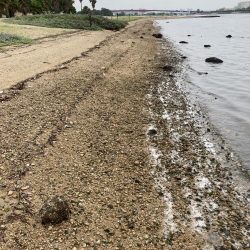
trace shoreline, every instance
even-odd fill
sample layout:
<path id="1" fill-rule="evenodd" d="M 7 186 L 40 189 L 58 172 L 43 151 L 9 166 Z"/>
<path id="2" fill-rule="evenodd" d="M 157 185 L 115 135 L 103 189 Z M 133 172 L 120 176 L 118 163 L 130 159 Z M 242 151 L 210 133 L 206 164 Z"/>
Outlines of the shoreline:
<path id="1" fill-rule="evenodd" d="M 250 165 L 250 160 L 248 152 L 250 139 L 248 133 L 250 128 L 249 117 L 249 111 L 247 103 L 248 97 L 248 75 L 244 69 L 245 59 L 249 57 L 248 52 L 240 61 L 236 59 L 240 53 L 236 49 L 230 57 L 226 50 L 230 51 L 234 44 L 240 44 L 243 49 L 247 43 L 247 39 L 240 35 L 241 31 L 236 29 L 234 36 L 235 40 L 224 40 L 224 34 L 218 29 L 213 35 L 213 24 L 217 23 L 220 27 L 224 26 L 227 27 L 227 23 L 234 20 L 239 20 L 239 23 L 250 18 L 238 16 L 222 17 L 222 19 L 211 20 L 210 22 L 204 21 L 198 22 L 193 20 L 177 22 L 173 22 L 169 25 L 161 21 L 157 22 L 162 26 L 162 32 L 174 43 L 177 50 L 182 51 L 183 55 L 187 57 L 184 63 L 185 76 L 181 76 L 186 80 L 190 92 L 200 103 L 212 122 L 217 128 L 217 132 L 223 136 L 227 143 L 233 150 L 243 162 L 245 170 L 249 169 Z M 223 59 L 224 63 L 218 66 L 205 63 L 205 59 L 210 56 L 216 56 Z M 184 40 L 190 44 L 180 46 L 179 41 Z M 192 31 L 192 26 L 197 24 L 197 29 Z M 211 43 L 211 48 L 205 48 L 207 43 Z M 208 31 L 203 33 L 206 26 Z M 230 32 L 225 29 L 225 33 Z M 186 34 L 191 34 L 189 38 Z"/>
<path id="2" fill-rule="evenodd" d="M 208 152 L 202 140 L 202 134 L 195 118 L 197 113 L 189 102 L 186 95 L 178 85 L 176 76 L 181 70 L 181 61 L 180 56 L 168 41 L 154 39 L 152 35 L 156 29 L 150 20 L 141 20 L 116 34 L 83 56 L 67 63 L 61 70 L 48 72 L 33 80 L 25 82 L 25 87 L 9 100 L 1 102 L 1 127 L 0 168 L 1 177 L 0 204 L 2 206 L 0 232 L 0 249 L 120 249 L 213 249 L 213 247 L 228 249 L 243 249 L 250 246 L 244 230 L 247 226 L 247 211 L 245 196 L 234 190 L 231 173 L 213 152 Z M 70 220 L 58 225 L 41 226 L 38 212 L 45 199 L 56 194 L 63 195 L 69 201 L 71 212 Z M 167 64 L 174 66 L 175 74 L 162 71 L 162 67 Z M 157 134 L 148 135 L 151 128 L 157 129 Z"/>
<path id="3" fill-rule="evenodd" d="M 224 235 L 219 233 L 222 230 L 215 227 L 222 222 L 221 229 L 232 222 L 227 221 L 228 215 L 221 216 L 220 211 L 225 204 L 221 204 L 220 196 L 224 196 L 228 199 L 230 210 L 234 206 L 240 206 L 239 210 L 244 211 L 246 217 L 249 209 L 248 195 L 249 185 L 249 178 L 242 176 L 241 165 L 237 158 L 232 155 L 232 150 L 226 144 L 219 133 L 212 129 L 209 119 L 197 102 L 191 99 L 190 92 L 188 94 L 185 80 L 180 81 L 182 69 L 182 61 L 181 56 L 172 43 L 165 39 L 165 44 L 163 43 L 162 53 L 168 56 L 167 65 L 173 65 L 172 61 L 176 62 L 173 70 L 175 73 L 173 78 L 173 72 L 160 74 L 162 82 L 158 88 L 153 88 L 149 103 L 151 104 L 151 116 L 154 117 L 155 129 L 159 126 L 159 135 L 155 138 L 153 138 L 151 146 L 154 145 L 153 161 L 158 161 L 158 167 L 162 169 L 161 162 L 168 162 L 170 169 L 164 169 L 156 175 L 157 180 L 160 184 L 163 194 L 168 190 L 165 200 L 171 204 L 166 210 L 170 212 L 167 222 L 172 219 L 172 228 L 169 232 L 173 241 L 177 244 L 173 249 L 179 249 L 179 239 L 173 239 L 172 234 L 178 233 L 178 226 L 188 234 L 190 230 L 189 223 L 193 224 L 192 230 L 200 235 L 195 239 L 200 248 L 211 249 L 215 247 L 242 249 L 249 247 L 247 237 L 243 231 L 247 232 L 244 216 L 235 220 L 242 224 L 238 227 L 242 230 L 241 238 L 237 239 L 239 231 L 232 228 L 228 229 L 231 235 L 226 240 Z M 169 209 L 179 205 L 180 212 L 182 208 L 184 210 L 178 216 L 178 211 L 172 211 L 171 214 Z M 173 146 L 166 150 L 166 140 Z M 178 197 L 173 198 L 173 195 L 169 196 L 169 189 Z M 191 213 L 185 210 L 190 206 Z M 231 192 L 237 192 L 229 197 Z M 180 183 L 173 187 L 175 182 Z M 177 180 L 168 182 L 173 178 Z M 190 234 L 186 240 L 192 237 Z M 164 182 L 167 188 L 164 188 Z M 212 194 L 214 191 L 216 195 Z M 179 185 L 184 187 L 180 188 Z"/>

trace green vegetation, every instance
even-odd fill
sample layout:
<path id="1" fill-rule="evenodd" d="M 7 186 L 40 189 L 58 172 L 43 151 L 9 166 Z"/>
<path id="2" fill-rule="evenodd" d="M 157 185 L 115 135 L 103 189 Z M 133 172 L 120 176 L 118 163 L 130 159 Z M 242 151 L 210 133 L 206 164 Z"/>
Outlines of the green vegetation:
<path id="1" fill-rule="evenodd" d="M 14 17 L 16 12 L 20 12 L 24 15 L 26 15 L 29 13 L 36 14 L 40 14 L 48 12 L 57 13 L 75 13 L 76 11 L 73 5 L 74 1 L 72 0 L 0 0 L 0 18 L 3 14 L 7 17 Z"/>
<path id="2" fill-rule="evenodd" d="M 27 44 L 31 42 L 31 39 L 25 38 L 20 36 L 12 35 L 4 33 L 0 33 L 0 47 L 8 45 L 25 44 Z"/>
<path id="3" fill-rule="evenodd" d="M 101 8 L 101 10 L 95 10 L 94 8 L 93 13 L 94 15 L 105 16 L 113 16 L 113 14 L 111 10 L 105 8 Z M 85 15 L 90 13 L 91 11 L 91 10 L 88 6 L 84 6 L 80 12 L 77 13 L 79 14 L 83 14 Z"/>
<path id="4" fill-rule="evenodd" d="M 48 15 L 42 15 L 24 16 L 7 19 L 6 18 L 5 22 L 14 24 L 38 26 L 56 28 L 76 29 L 93 30 L 99 30 L 103 29 L 110 30 L 119 30 L 123 28 L 127 25 L 127 21 L 116 20 L 112 20 L 99 16 L 92 16 L 92 27 L 90 24 L 90 20 L 89 15 L 71 14 L 50 14 Z"/>

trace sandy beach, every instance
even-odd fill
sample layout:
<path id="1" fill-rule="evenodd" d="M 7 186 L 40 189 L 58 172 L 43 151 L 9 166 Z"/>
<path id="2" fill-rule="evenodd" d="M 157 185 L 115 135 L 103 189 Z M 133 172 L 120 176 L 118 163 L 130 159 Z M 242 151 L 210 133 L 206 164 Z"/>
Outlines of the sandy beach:
<path id="1" fill-rule="evenodd" d="M 229 149 L 217 150 L 215 145 L 206 134 L 210 131 L 209 124 L 199 107 L 192 104 L 183 89 L 176 81 L 176 77 L 181 70 L 182 58 L 174 49 L 171 43 L 162 39 L 157 39 L 151 35 L 158 31 L 151 20 L 137 20 L 121 31 L 100 35 L 100 39 L 77 51 L 74 59 L 61 57 L 49 67 L 38 71 L 34 70 L 35 75 L 27 75 L 28 80 L 17 78 L 12 72 L 8 77 L 4 71 L 1 75 L 1 81 L 9 83 L 0 87 L 5 90 L 0 96 L 0 249 L 75 249 L 173 249 L 249 249 L 249 207 L 246 190 L 239 183 L 239 175 L 236 175 L 237 162 L 232 159 Z M 55 195 L 63 196 L 68 203 L 71 211 L 69 219 L 57 225 L 42 225 L 39 211 L 46 200 Z M 162 69 L 166 64 L 173 67 L 169 72 Z M 43 49 L 38 46 L 37 54 Z M 54 67 L 61 63 L 63 67 Z"/>
<path id="2" fill-rule="evenodd" d="M 79 57 L 83 53 L 97 45 L 113 33 L 109 31 L 77 31 L 71 30 L 72 33 L 59 35 L 55 32 L 55 36 L 41 38 L 31 45 L 15 46 L 4 48 L 0 53 L 0 62 L 1 66 L 0 71 L 0 91 L 9 88 L 17 83 L 33 77 L 36 75 L 52 69 L 56 69 L 62 66 L 61 64 L 75 57 Z M 39 27 L 35 27 L 36 31 Z"/>

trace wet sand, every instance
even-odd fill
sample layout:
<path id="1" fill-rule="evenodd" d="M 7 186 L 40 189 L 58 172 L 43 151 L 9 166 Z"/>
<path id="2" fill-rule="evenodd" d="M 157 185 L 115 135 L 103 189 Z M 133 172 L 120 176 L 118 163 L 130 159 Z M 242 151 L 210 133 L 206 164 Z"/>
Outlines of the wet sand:
<path id="1" fill-rule="evenodd" d="M 0 113 L 0 171 L 1 175 L 0 198 L 0 249 L 175 249 L 248 249 L 249 239 L 246 233 L 249 213 L 245 193 L 238 190 L 229 166 L 232 159 L 223 151 L 220 156 L 202 140 L 204 131 L 195 120 L 194 111 L 183 91 L 178 87 L 174 76 L 181 70 L 181 58 L 173 49 L 171 44 L 151 36 L 156 31 L 151 20 L 140 20 L 124 30 L 110 36 L 98 46 L 86 52 L 80 57 L 66 64 L 60 69 L 43 74 L 38 77 L 4 93 L 8 98 L 2 98 Z M 70 219 L 58 225 L 43 226 L 40 222 L 39 210 L 46 199 L 54 195 L 62 195 L 69 203 L 71 211 Z M 167 64 L 171 64 L 176 72 L 163 72 L 162 67 Z M 156 129 L 157 133 L 148 134 L 150 128 Z"/>

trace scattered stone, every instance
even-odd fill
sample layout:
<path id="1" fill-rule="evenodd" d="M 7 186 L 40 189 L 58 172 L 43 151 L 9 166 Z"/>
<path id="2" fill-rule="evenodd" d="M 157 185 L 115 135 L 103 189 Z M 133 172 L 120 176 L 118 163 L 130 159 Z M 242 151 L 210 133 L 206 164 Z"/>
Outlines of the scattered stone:
<path id="1" fill-rule="evenodd" d="M 9 191 L 8 194 L 9 196 L 13 195 L 13 191 Z"/>
<path id="2" fill-rule="evenodd" d="M 205 48 L 210 48 L 212 46 L 210 45 L 204 45 Z"/>
<path id="3" fill-rule="evenodd" d="M 139 161 L 135 161 L 135 165 L 137 166 L 141 164 L 140 163 Z"/>
<path id="4" fill-rule="evenodd" d="M 155 136 L 157 134 L 157 130 L 155 129 L 149 129 L 148 134 L 150 136 Z"/>
<path id="5" fill-rule="evenodd" d="M 60 65 L 59 68 L 62 69 L 68 69 L 68 67 L 64 65 Z"/>
<path id="6" fill-rule="evenodd" d="M 142 36 L 139 38 L 143 39 L 145 37 Z"/>
<path id="7" fill-rule="evenodd" d="M 220 59 L 215 57 L 209 57 L 211 58 L 207 58 L 205 61 L 208 63 L 212 63 L 217 64 L 223 63 L 223 60 Z"/>
<path id="8" fill-rule="evenodd" d="M 129 219 L 128 222 L 127 226 L 128 226 L 129 229 L 134 229 L 135 227 L 135 222 L 133 220 Z"/>
<path id="9" fill-rule="evenodd" d="M 65 220 L 69 219 L 70 214 L 70 210 L 69 206 L 67 202 L 63 197 L 59 196 L 54 196 L 46 201 L 39 212 L 42 224 L 56 224 L 60 223 Z"/>
<path id="10" fill-rule="evenodd" d="M 181 41 L 178 43 L 183 44 L 188 44 L 188 42 L 186 41 Z"/>
<path id="11" fill-rule="evenodd" d="M 109 204 L 106 206 L 110 209 L 113 209 L 115 207 L 111 204 Z"/>
<path id="12" fill-rule="evenodd" d="M 165 65 L 164 67 L 163 65 L 163 70 L 166 71 L 171 71 L 175 68 L 173 66 L 169 65 Z"/>
<path id="13" fill-rule="evenodd" d="M 159 39 L 163 37 L 164 36 L 160 33 L 156 33 L 152 35 L 154 37 Z"/>
<path id="14" fill-rule="evenodd" d="M 7 101 L 11 99 L 11 96 L 7 94 L 1 94 L 0 97 L 0 102 L 2 102 Z"/>
<path id="15" fill-rule="evenodd" d="M 232 38 L 232 35 L 227 35 L 226 38 Z"/>
<path id="16" fill-rule="evenodd" d="M 0 198 L 0 208 L 3 208 L 5 205 L 5 201 L 4 200 Z"/>

